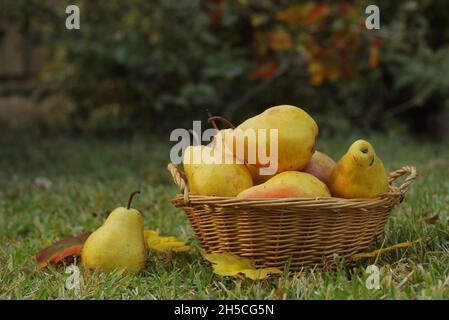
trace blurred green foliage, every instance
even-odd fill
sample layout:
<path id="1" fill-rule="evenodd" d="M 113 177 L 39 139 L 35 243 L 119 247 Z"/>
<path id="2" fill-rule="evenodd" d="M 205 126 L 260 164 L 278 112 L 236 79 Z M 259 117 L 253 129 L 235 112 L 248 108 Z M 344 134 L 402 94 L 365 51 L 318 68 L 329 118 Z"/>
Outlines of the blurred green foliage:
<path id="1" fill-rule="evenodd" d="M 49 98 L 52 106 L 56 104 L 55 93 L 63 105 L 69 105 L 67 118 L 73 131 L 91 128 L 167 128 L 191 125 L 191 119 L 206 119 L 206 110 L 226 116 L 236 122 L 269 106 L 285 103 L 301 106 L 316 117 L 321 127 L 330 132 L 348 130 L 353 127 L 365 129 L 383 129 L 390 125 L 406 124 L 413 129 L 424 129 L 434 125 L 433 119 L 449 114 L 449 2 L 424 0 L 399 2 L 375 1 L 381 11 L 381 29 L 369 31 L 364 28 L 365 7 L 373 1 L 352 1 L 330 2 L 325 1 L 227 0 L 172 0 L 162 1 L 128 0 L 91 1 L 11 0 L 8 9 L 12 21 L 45 47 L 51 58 L 39 78 L 35 96 L 45 107 Z M 65 30 L 65 6 L 77 3 L 81 12 L 81 30 Z"/>

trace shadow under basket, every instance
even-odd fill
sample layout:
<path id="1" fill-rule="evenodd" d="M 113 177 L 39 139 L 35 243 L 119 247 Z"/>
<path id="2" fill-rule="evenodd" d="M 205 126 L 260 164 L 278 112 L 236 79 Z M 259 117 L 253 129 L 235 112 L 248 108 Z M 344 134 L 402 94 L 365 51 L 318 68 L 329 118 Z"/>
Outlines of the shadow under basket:
<path id="1" fill-rule="evenodd" d="M 258 267 L 277 267 L 283 269 L 287 264 L 292 272 L 305 268 L 322 267 L 331 268 L 335 266 L 335 254 L 343 258 L 348 263 L 355 254 L 363 252 L 377 239 L 383 235 L 384 227 L 393 207 L 402 201 L 408 188 L 417 176 L 416 167 L 406 166 L 389 174 L 390 191 L 375 198 L 365 199 L 317 198 L 248 199 L 241 199 L 234 197 L 224 197 L 193 195 L 189 193 L 185 174 L 174 164 L 169 164 L 168 168 L 180 192 L 172 201 L 175 206 L 183 209 L 198 238 L 203 249 L 208 253 L 228 253 L 253 259 Z M 392 182 L 404 175 L 408 175 L 399 187 L 394 186 Z"/>

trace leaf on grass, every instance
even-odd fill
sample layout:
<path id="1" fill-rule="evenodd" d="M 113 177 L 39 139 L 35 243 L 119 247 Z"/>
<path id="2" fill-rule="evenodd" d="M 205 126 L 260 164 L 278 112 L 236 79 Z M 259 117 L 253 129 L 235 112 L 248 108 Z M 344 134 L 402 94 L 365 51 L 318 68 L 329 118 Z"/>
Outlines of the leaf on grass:
<path id="1" fill-rule="evenodd" d="M 36 177 L 33 181 L 34 186 L 38 188 L 45 189 L 50 189 L 52 186 L 52 182 L 50 179 L 43 177 Z"/>
<path id="2" fill-rule="evenodd" d="M 255 265 L 254 261 L 247 258 L 243 258 L 236 255 L 228 254 L 221 253 L 211 254 L 202 253 L 203 257 L 208 261 L 212 263 L 213 271 L 217 274 L 223 276 L 236 276 L 242 274 L 249 278 L 253 280 L 262 280 L 266 278 L 271 274 L 282 274 L 281 270 L 277 268 L 269 268 L 257 269 Z"/>
<path id="3" fill-rule="evenodd" d="M 160 252 L 185 252 L 190 250 L 190 246 L 187 245 L 182 241 L 172 236 L 165 237 L 161 237 L 157 231 L 153 230 L 145 230 L 145 240 L 148 248 Z"/>
<path id="4" fill-rule="evenodd" d="M 400 248 L 404 248 L 412 246 L 421 241 L 421 239 L 418 239 L 418 240 L 410 242 L 405 242 L 393 245 L 389 247 L 385 248 L 378 249 L 371 252 L 366 253 L 362 253 L 354 255 L 353 258 L 354 259 L 366 258 L 375 257 L 382 254 L 386 252 L 392 251 Z"/>
<path id="5" fill-rule="evenodd" d="M 436 215 L 425 218 L 424 221 L 428 224 L 430 224 L 435 225 L 438 221 L 439 216 L 437 213 Z"/>
<path id="6" fill-rule="evenodd" d="M 38 269 L 41 269 L 45 267 L 49 264 L 55 264 L 59 262 L 68 257 L 81 254 L 82 249 L 86 240 L 92 232 L 86 232 L 79 236 L 71 237 L 66 238 L 56 242 L 50 246 L 43 249 L 36 254 L 37 264 L 38 262 Z"/>

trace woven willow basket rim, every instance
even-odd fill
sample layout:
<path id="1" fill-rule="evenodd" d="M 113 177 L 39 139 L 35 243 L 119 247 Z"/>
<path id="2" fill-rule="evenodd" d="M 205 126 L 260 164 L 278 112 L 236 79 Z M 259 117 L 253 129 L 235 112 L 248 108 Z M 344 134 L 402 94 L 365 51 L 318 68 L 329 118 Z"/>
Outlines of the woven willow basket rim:
<path id="1" fill-rule="evenodd" d="M 415 166 L 404 166 L 394 171 L 390 172 L 388 176 L 389 182 L 389 191 L 374 198 L 359 198 L 349 199 L 334 197 L 300 198 L 272 198 L 248 199 L 233 197 L 223 197 L 198 195 L 190 194 L 188 187 L 186 175 L 180 169 L 176 164 L 169 163 L 167 168 L 170 172 L 174 182 L 178 186 L 180 193 L 171 201 L 178 207 L 194 205 L 205 205 L 225 207 L 279 207 L 308 208 L 312 209 L 353 208 L 370 209 L 385 205 L 391 204 L 391 202 L 401 201 L 411 184 L 416 178 L 418 174 Z M 403 182 L 399 187 L 392 184 L 399 177 L 407 175 Z"/>

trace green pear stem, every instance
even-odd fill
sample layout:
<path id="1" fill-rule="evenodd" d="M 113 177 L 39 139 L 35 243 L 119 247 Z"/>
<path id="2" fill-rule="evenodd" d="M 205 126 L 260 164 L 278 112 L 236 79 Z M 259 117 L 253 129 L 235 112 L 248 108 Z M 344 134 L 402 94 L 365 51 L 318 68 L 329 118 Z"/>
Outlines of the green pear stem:
<path id="1" fill-rule="evenodd" d="M 128 203 L 127 206 L 128 211 L 131 207 L 131 204 L 133 199 L 136 194 L 140 194 L 140 191 L 136 191 L 132 193 L 129 197 Z"/>
<path id="2" fill-rule="evenodd" d="M 222 122 L 229 127 L 233 129 L 237 128 L 231 122 L 225 118 L 221 116 L 211 116 L 213 117 L 209 117 L 208 122 L 212 124 L 212 126 L 214 121 L 218 120 Z"/>

